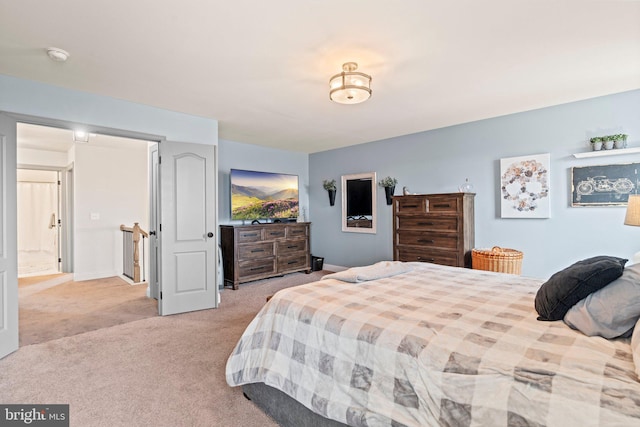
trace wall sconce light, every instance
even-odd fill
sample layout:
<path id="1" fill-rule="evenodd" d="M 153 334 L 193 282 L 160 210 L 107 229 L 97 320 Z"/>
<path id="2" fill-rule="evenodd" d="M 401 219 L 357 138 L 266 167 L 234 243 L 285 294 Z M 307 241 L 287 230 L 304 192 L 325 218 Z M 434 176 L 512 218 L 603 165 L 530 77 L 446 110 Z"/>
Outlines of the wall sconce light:
<path id="1" fill-rule="evenodd" d="M 332 76 L 330 80 L 330 99 L 335 102 L 343 104 L 354 104 L 362 102 L 370 98 L 372 92 L 370 86 L 372 78 L 368 75 L 360 72 L 355 71 L 358 66 L 356 62 L 348 62 L 343 64 L 343 72 Z"/>

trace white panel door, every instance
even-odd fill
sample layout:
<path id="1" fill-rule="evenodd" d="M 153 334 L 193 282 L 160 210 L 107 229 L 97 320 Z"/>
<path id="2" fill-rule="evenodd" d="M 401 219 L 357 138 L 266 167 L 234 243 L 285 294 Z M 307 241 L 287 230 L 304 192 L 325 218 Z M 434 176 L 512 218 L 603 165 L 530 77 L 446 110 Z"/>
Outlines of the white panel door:
<path id="1" fill-rule="evenodd" d="M 159 146 L 160 226 L 157 235 L 159 242 L 161 264 L 159 281 L 160 287 L 159 314 L 166 315 L 216 307 L 217 290 L 216 275 L 217 266 L 216 205 L 216 182 L 215 147 L 210 145 L 169 142 L 160 142 Z"/>
<path id="2" fill-rule="evenodd" d="M 18 296 L 17 273 L 17 212 L 16 155 L 16 120 L 0 113 L 0 359 L 18 349 Z"/>

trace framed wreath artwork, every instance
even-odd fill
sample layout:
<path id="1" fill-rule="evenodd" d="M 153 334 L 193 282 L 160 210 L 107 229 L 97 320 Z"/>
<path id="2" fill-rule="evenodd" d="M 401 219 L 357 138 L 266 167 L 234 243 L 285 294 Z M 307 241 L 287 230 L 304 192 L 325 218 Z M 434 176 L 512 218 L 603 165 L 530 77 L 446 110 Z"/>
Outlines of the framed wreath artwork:
<path id="1" fill-rule="evenodd" d="M 550 218 L 550 210 L 549 188 L 550 180 L 549 171 L 550 167 L 550 153 L 507 158 L 500 159 L 500 176 L 501 218 Z"/>

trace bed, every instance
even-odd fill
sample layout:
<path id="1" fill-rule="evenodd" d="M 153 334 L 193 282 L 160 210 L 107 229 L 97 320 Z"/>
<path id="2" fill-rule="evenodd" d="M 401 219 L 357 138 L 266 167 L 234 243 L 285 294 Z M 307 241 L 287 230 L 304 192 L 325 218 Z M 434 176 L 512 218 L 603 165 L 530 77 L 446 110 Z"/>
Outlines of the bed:
<path id="1" fill-rule="evenodd" d="M 313 283 L 281 290 L 268 302 L 249 325 L 227 361 L 226 376 L 229 386 L 244 386 L 247 394 L 268 406 L 264 409 L 282 425 L 371 426 L 619 426 L 640 425 L 640 389 L 630 338 L 607 339 L 586 336 L 560 321 L 538 322 L 533 300 L 543 280 L 425 263 L 387 263 L 384 269 L 349 271 Z"/>

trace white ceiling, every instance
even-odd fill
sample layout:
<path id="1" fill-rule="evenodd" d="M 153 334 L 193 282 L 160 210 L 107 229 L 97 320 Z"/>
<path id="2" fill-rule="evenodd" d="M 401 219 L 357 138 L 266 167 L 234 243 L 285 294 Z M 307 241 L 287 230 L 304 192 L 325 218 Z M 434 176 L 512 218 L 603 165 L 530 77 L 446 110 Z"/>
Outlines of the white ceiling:
<path id="1" fill-rule="evenodd" d="M 247 0 L 58 0 L 0 0 L 0 73 L 219 120 L 219 138 L 305 152 L 314 152 L 640 88 L 640 0 L 285 0 L 269 1 Z M 328 80 L 347 60 L 359 63 L 359 71 L 372 75 L 373 98 L 363 104 L 338 105 L 328 99 Z M 46 56 L 45 47 L 58 46 L 72 54 L 67 63 L 55 63 Z"/>
<path id="2" fill-rule="evenodd" d="M 67 153 L 74 143 L 72 130 L 22 123 L 18 123 L 17 134 L 18 149 L 28 149 L 41 150 Z M 86 144 L 93 146 L 116 148 L 125 148 L 133 143 L 137 143 L 152 144 L 152 142 L 114 136 L 97 134 L 90 134 L 89 140 Z"/>

